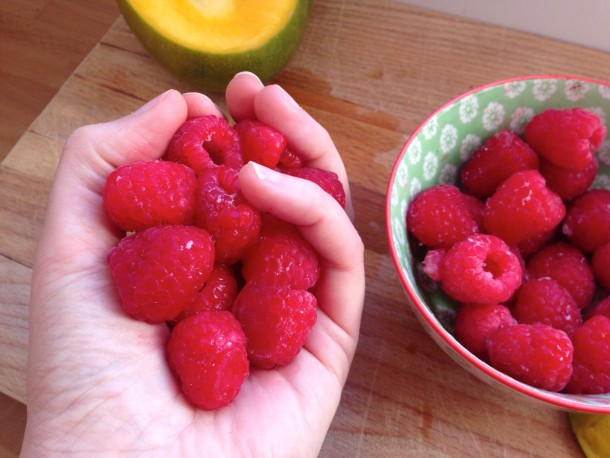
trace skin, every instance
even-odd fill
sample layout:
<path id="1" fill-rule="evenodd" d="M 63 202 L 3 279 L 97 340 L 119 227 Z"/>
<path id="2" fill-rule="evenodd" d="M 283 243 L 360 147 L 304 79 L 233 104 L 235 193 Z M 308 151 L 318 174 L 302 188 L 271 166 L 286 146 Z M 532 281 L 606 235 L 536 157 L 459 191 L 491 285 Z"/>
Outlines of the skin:
<path id="1" fill-rule="evenodd" d="M 318 299 L 318 320 L 299 355 L 288 365 L 277 370 L 254 370 L 231 405 L 213 412 L 196 409 L 185 400 L 165 361 L 164 348 L 169 332 L 165 325 L 150 325 L 133 320 L 123 313 L 107 266 L 106 255 L 122 236 L 107 219 L 102 207 L 102 192 L 107 175 L 118 166 L 137 161 L 161 158 L 174 131 L 189 117 L 205 114 L 223 114 L 205 95 L 169 90 L 130 115 L 111 122 L 78 128 L 67 141 L 57 170 L 33 272 L 30 311 L 30 335 L 27 380 L 28 417 L 22 457 L 120 456 L 317 456 L 337 408 L 357 344 L 364 293 L 363 244 L 347 213 L 316 185 L 250 163 L 242 168 L 239 178 L 243 193 L 255 206 L 297 225 L 306 239 L 317 249 L 321 258 L 322 275 L 315 291 Z M 286 133 L 290 146 L 301 153 L 308 165 L 324 166 L 336 172 L 347 186 L 344 165 L 328 133 L 278 86 L 263 86 L 253 74 L 238 74 L 226 90 L 227 105 L 233 119 L 256 118 Z"/>

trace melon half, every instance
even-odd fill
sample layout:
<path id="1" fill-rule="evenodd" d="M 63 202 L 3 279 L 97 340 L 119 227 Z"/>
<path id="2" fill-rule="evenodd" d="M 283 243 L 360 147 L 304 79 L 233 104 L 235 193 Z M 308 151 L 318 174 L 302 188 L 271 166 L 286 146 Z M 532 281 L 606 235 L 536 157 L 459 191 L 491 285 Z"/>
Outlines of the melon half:
<path id="1" fill-rule="evenodd" d="M 194 85 L 198 89 L 203 91 L 222 92 L 232 77 L 240 71 L 250 71 L 258 75 L 263 82 L 269 81 L 282 70 L 296 50 L 305 29 L 313 0 L 153 0 L 118 0 L 119 7 L 125 20 L 135 35 L 151 55 L 162 65 L 179 78 Z"/>

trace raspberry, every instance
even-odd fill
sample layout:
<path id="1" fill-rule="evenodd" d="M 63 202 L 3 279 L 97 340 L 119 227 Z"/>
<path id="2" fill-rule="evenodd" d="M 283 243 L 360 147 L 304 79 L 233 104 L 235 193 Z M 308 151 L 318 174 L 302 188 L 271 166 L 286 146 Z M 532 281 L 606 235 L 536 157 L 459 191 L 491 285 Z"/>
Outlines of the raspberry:
<path id="1" fill-rule="evenodd" d="M 163 226 L 149 228 L 131 235 L 123 239 L 109 252 L 108 260 L 124 311 L 135 319 L 153 323 L 160 323 L 175 319 L 184 309 L 190 305 L 210 274 L 214 264 L 214 246 L 211 236 L 204 230 L 191 226 Z"/>
<path id="2" fill-rule="evenodd" d="M 270 284 L 284 284 L 296 289 L 307 290 L 314 286 L 319 276 L 319 264 L 318 257 L 314 249 L 300 234 L 296 227 L 268 214 L 264 217 L 259 241 L 248 250 L 242 260 L 242 275 L 247 281 L 254 280 Z"/>
<path id="3" fill-rule="evenodd" d="M 532 280 L 522 285 L 517 293 L 516 302 L 512 309 L 513 315 L 518 322 L 528 324 L 541 323 L 563 331 L 569 336 L 573 335 L 576 329 L 583 323 L 578 306 L 567 290 L 550 278 L 545 277 Z"/>
<path id="4" fill-rule="evenodd" d="M 325 191 L 329 194 L 345 209 L 346 200 L 345 191 L 336 173 L 317 168 L 309 167 L 302 167 L 298 168 L 281 168 L 282 172 L 288 175 L 308 180 L 317 184 Z"/>
<path id="5" fill-rule="evenodd" d="M 568 291 L 580 309 L 589 305 L 595 292 L 595 282 L 592 269 L 584 254 L 574 246 L 564 242 L 558 242 L 545 247 L 530 257 L 527 264 L 528 274 L 533 278 L 551 278 Z"/>
<path id="6" fill-rule="evenodd" d="M 596 304 L 588 311 L 587 316 L 589 318 L 596 315 L 603 315 L 610 318 L 610 296 L 601 300 Z"/>
<path id="7" fill-rule="evenodd" d="M 508 300 L 521 283 L 522 269 L 519 259 L 503 241 L 497 237 L 483 234 L 475 234 L 457 243 L 448 249 L 441 265 L 440 276 L 440 283 L 443 290 L 452 298 L 463 303 L 486 304 L 497 304 Z"/>
<path id="8" fill-rule="evenodd" d="M 237 281 L 230 266 L 223 264 L 217 264 L 214 267 L 201 290 L 199 291 L 194 300 L 177 318 L 178 322 L 190 316 L 206 311 L 213 311 L 230 310 L 237 295 L 238 286 Z"/>
<path id="9" fill-rule="evenodd" d="M 427 251 L 422 264 L 424 273 L 426 273 L 432 280 L 436 281 L 440 281 L 440 270 L 446 251 L 445 249 L 432 249 Z"/>
<path id="10" fill-rule="evenodd" d="M 118 227 L 127 232 L 139 231 L 156 225 L 190 224 L 193 218 L 196 178 L 194 172 L 185 165 L 162 161 L 150 161 L 148 162 L 139 162 L 119 167 L 108 176 L 103 195 L 103 203 L 108 216 Z"/>
<path id="11" fill-rule="evenodd" d="M 598 247 L 594 253 L 591 260 L 591 264 L 595 277 L 600 285 L 607 291 L 610 291 L 610 241 Z"/>
<path id="12" fill-rule="evenodd" d="M 455 325 L 456 337 L 461 344 L 476 356 L 486 361 L 488 360 L 487 347 L 489 338 L 502 327 L 517 325 L 508 308 L 502 305 L 485 305 L 465 304 L 460 307 L 457 313 Z"/>
<path id="13" fill-rule="evenodd" d="M 298 168 L 303 166 L 303 162 L 299 155 L 298 155 L 289 148 L 287 146 L 280 156 L 279 161 L 279 165 L 285 168 Z"/>
<path id="14" fill-rule="evenodd" d="M 516 172 L 529 169 L 538 169 L 539 161 L 537 154 L 518 136 L 510 130 L 502 130 L 491 136 L 479 149 L 477 149 L 461 169 L 460 176 L 464 191 L 478 197 L 487 197 L 493 194 L 497 187 L 511 175 Z"/>
<path id="15" fill-rule="evenodd" d="M 587 253 L 591 253 L 599 246 L 610 241 L 610 191 L 605 189 L 591 189 L 573 201 L 568 210 L 562 226 L 562 232 L 573 244 L 582 250 Z"/>
<path id="16" fill-rule="evenodd" d="M 285 365 L 291 361 L 301 349 L 311 329 L 316 321 L 316 311 L 317 303 L 314 295 L 304 290 L 296 290 L 284 285 L 270 285 L 248 282 L 238 295 L 233 310 L 237 319 L 241 323 L 247 338 L 247 346 L 249 359 L 254 366 L 265 369 L 273 368 Z"/>
<path id="17" fill-rule="evenodd" d="M 586 321 L 576 332 L 573 337 L 574 351 L 574 370 L 572 378 L 566 387 L 566 392 L 580 394 L 601 394 L 610 392 L 610 318 L 602 315 L 595 315 Z"/>
<path id="18" fill-rule="evenodd" d="M 551 230 L 558 226 L 565 215 L 565 207 L 560 197 L 546 187 L 545 180 L 537 170 L 527 170 L 516 172 L 500 185 L 492 196 L 487 199 L 485 208 L 483 212 L 483 226 L 486 231 L 501 238 L 510 245 L 517 244 L 527 239 L 538 236 Z"/>
<path id="19" fill-rule="evenodd" d="M 578 108 L 569 109 L 549 109 L 534 116 L 525 128 L 525 138 L 527 143 L 540 155 L 557 166 L 570 170 L 581 170 L 587 167 L 593 158 L 593 154 L 600 146 L 606 135 L 606 128 L 602 125 L 598 116 L 591 112 Z"/>
<path id="20" fill-rule="evenodd" d="M 165 155 L 164 159 L 189 165 L 198 175 L 204 169 L 223 165 L 238 170 L 244 165 L 239 138 L 236 132 L 225 119 L 211 115 L 186 120 L 172 138 Z"/>
<path id="21" fill-rule="evenodd" d="M 195 225 L 207 230 L 215 239 L 216 259 L 217 263 L 233 263 L 241 259 L 244 253 L 257 239 L 259 234 L 261 217 L 259 211 L 250 206 L 239 189 L 238 175 L 236 171 L 228 167 L 221 166 L 210 169 L 205 169 L 198 175 L 195 217 Z"/>
<path id="22" fill-rule="evenodd" d="M 270 168 L 275 168 L 279 162 L 280 158 L 286 147 L 286 137 L 280 132 L 258 121 L 252 120 L 243 120 L 233 125 L 239 137 L 244 162 L 253 161 Z"/>
<path id="23" fill-rule="evenodd" d="M 420 243 L 429 248 L 447 248 L 466 237 L 479 231 L 479 227 L 467 202 L 464 198 L 462 192 L 455 186 L 441 184 L 426 189 L 420 192 L 409 205 L 406 216 L 407 229 Z"/>
<path id="24" fill-rule="evenodd" d="M 544 159 L 540 160 L 540 171 L 546 180 L 548 187 L 566 201 L 572 200 L 586 192 L 593 182 L 598 171 L 599 165 L 597 158 L 593 157 L 589 165 L 582 170 L 574 171 L 561 168 Z"/>
<path id="25" fill-rule="evenodd" d="M 566 386 L 572 374 L 572 360 L 574 352 L 572 342 L 565 332 L 542 324 L 516 324 L 518 325 L 501 328 L 489 339 L 488 352 L 491 365 L 500 371 L 520 381 L 535 387 L 553 391 L 560 391 Z"/>
<path id="26" fill-rule="evenodd" d="M 207 410 L 213 410 L 229 405 L 238 394 L 249 373 L 249 367 L 246 348 L 246 338 L 241 326 L 232 313 L 225 311 L 206 311 L 183 320 L 173 329 L 167 345 L 168 363 L 180 381 L 183 393 L 192 404 Z"/>

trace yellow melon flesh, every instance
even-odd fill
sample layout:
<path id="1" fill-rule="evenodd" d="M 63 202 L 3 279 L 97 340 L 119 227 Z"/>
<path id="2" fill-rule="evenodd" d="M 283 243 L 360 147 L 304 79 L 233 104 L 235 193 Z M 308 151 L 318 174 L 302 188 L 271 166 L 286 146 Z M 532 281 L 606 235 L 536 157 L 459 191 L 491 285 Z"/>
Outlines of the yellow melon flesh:
<path id="1" fill-rule="evenodd" d="M 119 6 L 126 21 L 136 36 L 157 60 L 176 75 L 194 84 L 202 90 L 222 91 L 232 76 L 239 71 L 248 70 L 258 74 L 263 81 L 271 79 L 283 68 L 297 48 L 307 21 L 311 4 L 311 0 L 267 0 L 263 2 L 243 0 L 119 0 Z"/>

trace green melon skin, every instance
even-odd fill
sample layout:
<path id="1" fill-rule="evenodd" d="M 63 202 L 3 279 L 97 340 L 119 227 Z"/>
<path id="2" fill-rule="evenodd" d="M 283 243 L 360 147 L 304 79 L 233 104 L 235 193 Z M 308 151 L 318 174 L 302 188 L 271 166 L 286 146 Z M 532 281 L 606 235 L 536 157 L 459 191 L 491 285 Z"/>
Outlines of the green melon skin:
<path id="1" fill-rule="evenodd" d="M 146 23 L 127 0 L 118 0 L 118 6 L 129 27 L 148 52 L 165 68 L 180 79 L 192 85 L 198 90 L 205 92 L 215 92 L 222 93 L 235 74 L 242 71 L 249 71 L 254 73 L 264 82 L 271 80 L 284 68 L 298 47 L 307 23 L 313 0 L 300 0 L 284 28 L 262 46 L 241 52 L 227 54 L 223 53 L 212 53 L 189 48 L 169 40 Z"/>

